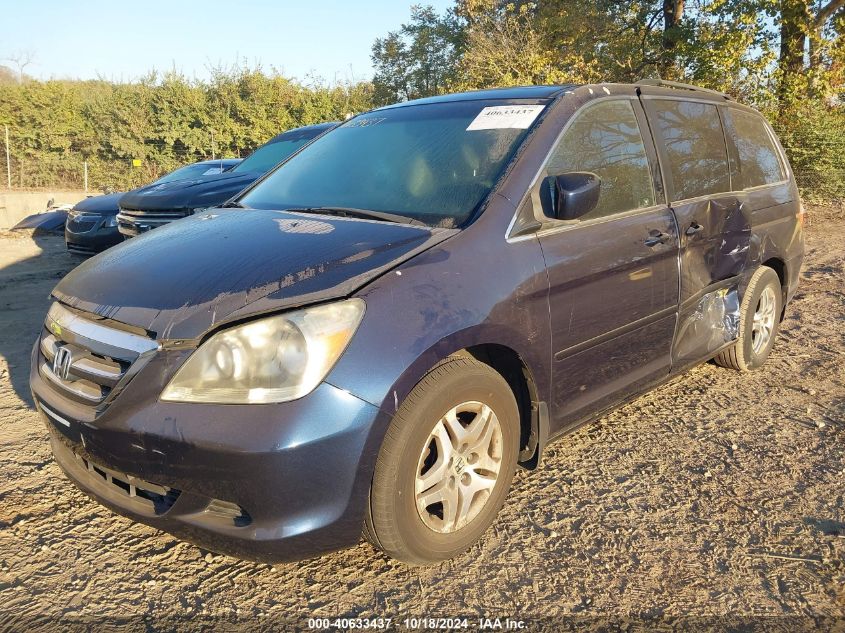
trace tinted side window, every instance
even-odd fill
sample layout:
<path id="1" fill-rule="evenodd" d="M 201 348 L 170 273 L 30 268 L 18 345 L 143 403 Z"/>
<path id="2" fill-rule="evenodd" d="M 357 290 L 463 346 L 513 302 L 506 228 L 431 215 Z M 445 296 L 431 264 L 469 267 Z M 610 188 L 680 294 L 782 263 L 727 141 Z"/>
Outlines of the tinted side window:
<path id="1" fill-rule="evenodd" d="M 693 102 L 669 100 L 653 100 L 656 111 L 656 128 L 667 150 L 669 168 L 674 186 L 674 199 L 678 200 L 731 191 L 726 146 L 716 105 Z"/>
<path id="2" fill-rule="evenodd" d="M 616 213 L 654 205 L 654 195 L 649 167 L 638 123 L 630 100 L 616 100 L 597 103 L 576 116 L 550 157 L 545 176 L 552 176 L 574 171 L 593 172 L 601 178 L 601 192 L 597 208 L 582 218 L 587 219 L 605 216 Z"/>
<path id="3" fill-rule="evenodd" d="M 772 139 L 762 118 L 758 115 L 733 108 L 723 108 L 726 132 L 735 145 L 737 156 L 731 156 L 731 175 L 734 182 L 734 189 L 747 188 L 779 182 L 784 179 L 781 162 Z"/>

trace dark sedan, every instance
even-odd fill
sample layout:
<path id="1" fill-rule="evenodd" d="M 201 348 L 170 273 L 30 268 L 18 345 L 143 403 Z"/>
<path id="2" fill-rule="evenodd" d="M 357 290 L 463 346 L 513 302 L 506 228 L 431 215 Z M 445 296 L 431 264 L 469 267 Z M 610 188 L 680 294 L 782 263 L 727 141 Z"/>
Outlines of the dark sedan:
<path id="1" fill-rule="evenodd" d="M 66 248 L 71 252 L 84 255 L 90 255 L 104 250 L 124 240 L 119 231 L 116 217 L 119 210 L 118 202 L 125 192 L 120 192 L 99 196 L 93 196 L 78 202 L 68 214 L 65 231 Z M 161 177 L 154 183 L 163 183 L 219 174 L 230 170 L 242 161 L 237 158 L 229 158 L 203 161 L 181 167 Z"/>
<path id="2" fill-rule="evenodd" d="M 168 183 L 157 182 L 128 192 L 120 201 L 120 211 L 117 218 L 119 231 L 126 237 L 132 237 L 157 227 L 219 205 L 230 199 L 308 143 L 337 124 L 325 123 L 293 129 L 276 136 L 260 147 L 236 167 L 226 173 L 200 177 Z"/>
<path id="3" fill-rule="evenodd" d="M 104 250 L 120 242 L 122 238 L 117 229 L 116 217 L 118 201 L 124 192 L 118 192 L 105 195 L 88 197 L 75 205 L 68 215 L 65 227 L 65 240 L 68 251 L 79 254 L 90 255 Z"/>

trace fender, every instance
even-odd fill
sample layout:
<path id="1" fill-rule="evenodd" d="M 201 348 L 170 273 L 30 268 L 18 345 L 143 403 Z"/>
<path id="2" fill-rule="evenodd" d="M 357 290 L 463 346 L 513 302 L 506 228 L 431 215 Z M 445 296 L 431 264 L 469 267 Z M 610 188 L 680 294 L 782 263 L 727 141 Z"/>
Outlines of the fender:
<path id="1" fill-rule="evenodd" d="M 391 419 L 408 395 L 433 367 L 451 356 L 468 355 L 493 365 L 487 358 L 478 356 L 472 352 L 488 346 L 510 351 L 518 360 L 524 373 L 528 374 L 523 378 L 528 384 L 528 401 L 519 403 L 524 424 L 528 423 L 527 428 L 523 428 L 523 436 L 518 465 L 530 470 L 536 469 L 540 464 L 541 454 L 549 439 L 550 427 L 547 392 L 540 393 L 536 376 L 538 370 L 544 370 L 527 362 L 525 353 L 514 347 L 502 345 L 502 340 L 517 342 L 521 334 L 510 328 L 499 325 L 482 324 L 455 332 L 432 345 L 413 361 L 392 384 L 380 403 L 371 402 Z M 376 432 L 381 438 L 371 438 L 379 445 L 387 427 L 386 423 L 383 429 Z M 513 376 L 503 376 L 510 382 Z M 519 401 L 519 394 L 515 394 Z"/>

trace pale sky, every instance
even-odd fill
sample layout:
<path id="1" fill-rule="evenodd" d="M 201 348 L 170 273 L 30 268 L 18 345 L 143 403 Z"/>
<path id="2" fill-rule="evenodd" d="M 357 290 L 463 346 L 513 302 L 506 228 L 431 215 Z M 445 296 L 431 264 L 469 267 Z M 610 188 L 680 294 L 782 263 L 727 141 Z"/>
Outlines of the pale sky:
<path id="1" fill-rule="evenodd" d="M 174 67 L 190 77 L 207 78 L 207 66 L 230 65 L 238 59 L 252 65 L 259 61 L 266 70 L 274 67 L 285 75 L 304 80 L 311 73 L 329 82 L 368 79 L 373 75 L 370 54 L 373 40 L 409 21 L 411 4 L 430 4 L 441 12 L 453 4 L 451 0 L 431 0 L 423 2 L 412 0 L 315 0 L 294 2 L 262 0 L 227 1 L 213 0 L 163 0 L 122 1 L 0 0 L 0 64 L 17 70 L 15 64 L 5 59 L 22 51 L 34 52 L 34 62 L 23 71 L 37 78 L 104 78 L 116 81 L 129 81 L 153 69 L 165 71 Z"/>

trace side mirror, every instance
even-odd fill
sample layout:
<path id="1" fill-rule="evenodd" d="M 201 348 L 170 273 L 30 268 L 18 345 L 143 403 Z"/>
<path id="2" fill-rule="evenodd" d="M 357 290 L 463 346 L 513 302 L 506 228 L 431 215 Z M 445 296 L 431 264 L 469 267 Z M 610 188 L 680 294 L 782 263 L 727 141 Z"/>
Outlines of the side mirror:
<path id="1" fill-rule="evenodd" d="M 573 220 L 581 217 L 593 210 L 597 205 L 599 199 L 601 186 L 601 178 L 596 174 L 589 172 L 570 172 L 548 177 L 544 180 L 541 199 L 544 212 L 547 217 L 560 220 Z"/>

